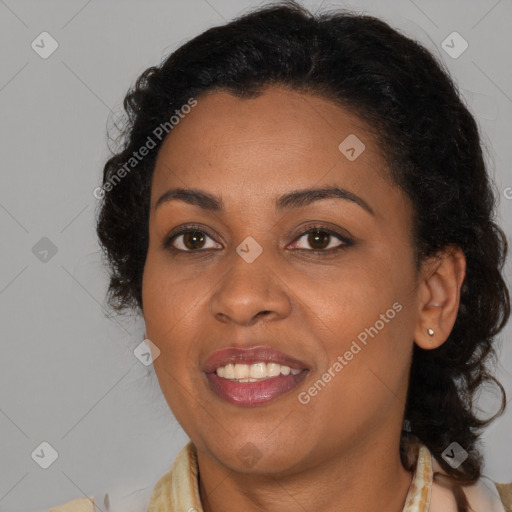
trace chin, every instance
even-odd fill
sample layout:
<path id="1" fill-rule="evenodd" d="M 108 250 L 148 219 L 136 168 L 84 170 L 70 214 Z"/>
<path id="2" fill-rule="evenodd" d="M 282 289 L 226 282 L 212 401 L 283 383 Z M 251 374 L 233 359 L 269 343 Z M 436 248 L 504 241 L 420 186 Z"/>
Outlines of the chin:
<path id="1" fill-rule="evenodd" d="M 230 442 L 226 443 L 217 438 L 213 443 L 206 443 L 207 449 L 215 458 L 232 471 L 239 473 L 259 475 L 268 474 L 280 475 L 288 473 L 303 463 L 304 457 L 297 450 L 297 443 L 287 443 L 286 438 L 264 439 L 267 434 L 263 436 L 256 436 L 244 435 L 234 436 Z M 299 446 L 305 447 L 299 442 Z"/>

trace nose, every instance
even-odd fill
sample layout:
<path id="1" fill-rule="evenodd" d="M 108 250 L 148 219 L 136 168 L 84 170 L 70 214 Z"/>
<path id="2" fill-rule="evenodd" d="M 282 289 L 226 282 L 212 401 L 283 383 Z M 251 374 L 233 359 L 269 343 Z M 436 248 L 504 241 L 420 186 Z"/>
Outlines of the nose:
<path id="1" fill-rule="evenodd" d="M 211 297 L 210 308 L 211 312 L 218 321 L 248 326 L 256 322 L 263 317 L 268 321 L 282 319 L 290 314 L 292 305 L 286 286 L 278 275 L 278 270 L 270 265 L 264 256 L 265 252 L 250 264 L 235 253 L 227 264 L 229 268 L 219 282 Z"/>

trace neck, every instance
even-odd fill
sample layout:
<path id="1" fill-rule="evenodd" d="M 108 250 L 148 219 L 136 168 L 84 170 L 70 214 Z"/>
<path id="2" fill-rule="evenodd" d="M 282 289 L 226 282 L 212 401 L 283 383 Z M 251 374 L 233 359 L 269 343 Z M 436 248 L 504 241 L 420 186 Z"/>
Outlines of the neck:
<path id="1" fill-rule="evenodd" d="M 284 512 L 318 510 L 325 512 L 337 511 L 364 512 L 371 510 L 378 510 L 382 512 L 402 512 L 413 475 L 404 468 L 400 460 L 398 439 L 396 443 L 388 444 L 381 442 L 377 445 L 367 443 L 351 449 L 341 454 L 336 454 L 329 460 L 292 474 L 280 475 L 265 474 L 261 475 L 236 473 L 225 467 L 219 468 L 218 462 L 204 453 L 198 451 L 198 459 L 200 471 L 199 487 L 204 512 L 233 512 L 241 510 L 248 511 Z"/>

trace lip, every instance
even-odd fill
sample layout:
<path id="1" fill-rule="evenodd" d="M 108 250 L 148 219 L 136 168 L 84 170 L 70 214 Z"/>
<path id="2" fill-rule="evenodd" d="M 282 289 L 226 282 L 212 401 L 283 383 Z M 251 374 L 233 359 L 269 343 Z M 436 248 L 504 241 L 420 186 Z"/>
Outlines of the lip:
<path id="1" fill-rule="evenodd" d="M 241 382 L 231 381 L 218 376 L 216 373 L 208 373 L 206 376 L 212 390 L 221 398 L 227 402 L 234 405 L 244 407 L 252 407 L 264 405 L 279 398 L 298 386 L 301 381 L 306 377 L 308 370 L 304 370 L 297 374 L 281 375 L 264 380 L 255 382 Z"/>
<path id="2" fill-rule="evenodd" d="M 260 346 L 249 348 L 227 348 L 212 353 L 205 362 L 202 369 L 206 376 L 211 390 L 215 392 L 222 399 L 231 404 L 244 407 L 252 407 L 264 405 L 286 394 L 299 385 L 309 372 L 309 367 L 303 362 L 289 355 L 266 346 Z M 282 375 L 255 382 L 238 382 L 219 377 L 216 373 L 216 368 L 230 364 L 251 364 L 258 362 L 270 362 L 288 366 L 293 369 L 303 370 L 297 374 Z"/>

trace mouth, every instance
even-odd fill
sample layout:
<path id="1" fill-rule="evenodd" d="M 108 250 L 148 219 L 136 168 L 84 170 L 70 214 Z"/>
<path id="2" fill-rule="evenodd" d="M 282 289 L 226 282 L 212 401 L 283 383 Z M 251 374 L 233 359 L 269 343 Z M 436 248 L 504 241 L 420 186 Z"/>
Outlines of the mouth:
<path id="1" fill-rule="evenodd" d="M 269 347 L 260 346 L 247 349 L 235 348 L 228 348 L 215 352 L 209 356 L 202 369 L 208 381 L 211 390 L 222 399 L 234 405 L 249 407 L 264 405 L 286 394 L 299 385 L 309 371 L 309 367 L 301 361 Z"/>

